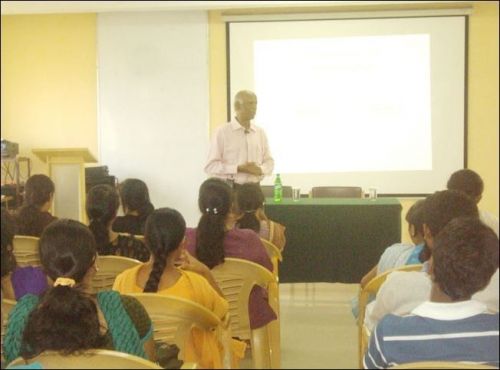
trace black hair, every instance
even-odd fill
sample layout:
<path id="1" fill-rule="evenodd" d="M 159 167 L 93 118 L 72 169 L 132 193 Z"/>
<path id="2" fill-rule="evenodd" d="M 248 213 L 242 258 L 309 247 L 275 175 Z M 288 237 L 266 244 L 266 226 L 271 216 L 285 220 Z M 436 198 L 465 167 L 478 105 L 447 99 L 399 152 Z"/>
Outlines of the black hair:
<path id="1" fill-rule="evenodd" d="M 77 284 L 73 287 L 59 285 L 49 289 L 42 296 L 38 305 L 30 314 L 24 331 L 21 349 L 21 355 L 25 358 L 32 358 L 47 350 L 58 351 L 65 355 L 93 348 L 101 348 L 105 342 L 105 334 L 101 334 L 97 308 L 90 295 L 84 292 L 83 279 L 94 263 L 97 256 L 95 241 L 92 234 L 86 226 L 77 221 L 66 219 L 60 219 L 47 226 L 41 236 L 39 244 L 40 252 L 40 261 L 45 272 L 55 282 L 59 277 L 72 278 Z"/>
<path id="2" fill-rule="evenodd" d="M 162 208 L 153 211 L 146 221 L 145 234 L 144 236 L 146 245 L 154 257 L 153 268 L 145 285 L 144 292 L 157 292 L 160 280 L 165 268 L 167 260 L 171 253 L 176 250 L 182 241 L 185 235 L 186 225 L 185 220 L 179 212 L 173 209 L 167 208 Z"/>
<path id="3" fill-rule="evenodd" d="M 118 194 L 115 188 L 109 185 L 96 185 L 89 190 L 86 201 L 86 212 L 90 222 L 89 227 L 94 235 L 96 242 L 98 251 L 102 252 L 110 242 L 109 237 L 109 229 L 111 221 L 115 218 L 119 207 L 119 201 Z"/>
<path id="4" fill-rule="evenodd" d="M 211 269 L 217 265 L 224 262 L 224 249 L 223 242 L 225 235 L 225 222 L 227 214 L 230 212 L 232 203 L 232 191 L 229 185 L 222 180 L 215 178 L 211 178 L 203 182 L 200 188 L 199 193 L 198 205 L 202 215 L 199 221 L 196 234 L 197 241 L 196 252 L 196 257 Z"/>
<path id="5" fill-rule="evenodd" d="M 51 196 L 55 190 L 54 184 L 48 176 L 41 174 L 34 174 L 26 182 L 24 190 L 24 205 L 18 210 L 17 215 L 18 232 L 22 235 L 40 236 L 43 230 L 46 225 L 40 217 L 42 206 L 49 201 Z"/>
<path id="6" fill-rule="evenodd" d="M 119 189 L 122 206 L 129 211 L 137 211 L 140 220 L 144 221 L 154 209 L 154 207 L 150 201 L 148 189 L 146 184 L 142 180 L 131 178 L 132 179 L 127 179 L 120 184 Z"/>
<path id="7" fill-rule="evenodd" d="M 1 276 L 2 278 L 12 272 L 16 268 L 17 264 L 13 251 L 13 239 L 16 233 L 16 225 L 14 219 L 4 207 L 1 210 Z"/>
<path id="8" fill-rule="evenodd" d="M 475 172 L 469 169 L 463 169 L 453 173 L 449 179 L 447 183 L 447 190 L 455 190 L 463 192 L 469 196 L 476 200 L 482 195 L 484 188 L 484 184 L 480 176 Z"/>
<path id="9" fill-rule="evenodd" d="M 438 191 L 426 198 L 423 207 L 423 223 L 427 225 L 433 237 L 436 237 L 443 228 L 453 219 L 459 217 L 474 217 L 478 218 L 479 214 L 477 206 L 474 200 L 460 191 L 452 190 L 446 190 L 442 191 Z M 420 261 L 425 263 L 430 257 L 432 252 L 426 243 L 419 257 Z"/>
<path id="10" fill-rule="evenodd" d="M 498 268 L 499 262 L 499 240 L 493 230 L 481 222 L 478 218 L 460 217 L 449 222 L 438 235 L 435 239 L 433 251 L 433 272 L 434 282 L 438 284 L 442 291 L 454 301 L 470 299 L 473 294 L 485 288 L 488 284 L 492 276 Z"/>
<path id="11" fill-rule="evenodd" d="M 412 205 L 408 211 L 405 218 L 409 225 L 413 225 L 414 227 L 415 234 L 419 234 L 423 236 L 424 235 L 423 226 L 423 211 L 424 207 L 423 207 L 425 200 L 421 199 L 423 200 L 419 200 Z M 414 236 L 416 235 L 411 235 Z"/>
<path id="12" fill-rule="evenodd" d="M 242 213 L 242 217 L 237 221 L 237 226 L 242 229 L 251 229 L 258 233 L 260 230 L 260 222 L 256 216 L 256 212 L 258 209 L 263 207 L 265 199 L 259 184 L 253 183 L 247 183 L 238 187 L 236 191 L 236 202 L 241 213 Z"/>

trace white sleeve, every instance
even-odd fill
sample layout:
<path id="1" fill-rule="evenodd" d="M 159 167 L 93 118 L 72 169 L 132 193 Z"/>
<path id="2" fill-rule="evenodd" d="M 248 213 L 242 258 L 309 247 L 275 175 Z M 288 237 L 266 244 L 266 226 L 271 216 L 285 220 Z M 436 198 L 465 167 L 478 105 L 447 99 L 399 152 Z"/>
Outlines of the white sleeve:
<path id="1" fill-rule="evenodd" d="M 274 167 L 274 160 L 271 154 L 268 142 L 267 137 L 264 131 L 261 131 L 262 139 L 263 143 L 263 151 L 262 164 L 261 168 L 263 175 L 271 175 L 273 171 Z"/>
<path id="2" fill-rule="evenodd" d="M 365 318 L 365 324 L 371 332 L 378 322 L 386 315 L 390 313 L 398 315 L 405 315 L 409 313 L 422 302 L 429 300 L 431 288 L 431 281 L 427 273 L 421 272 L 407 272 L 397 271 L 390 274 L 380 288 L 374 301 L 369 310 L 367 307 Z"/>

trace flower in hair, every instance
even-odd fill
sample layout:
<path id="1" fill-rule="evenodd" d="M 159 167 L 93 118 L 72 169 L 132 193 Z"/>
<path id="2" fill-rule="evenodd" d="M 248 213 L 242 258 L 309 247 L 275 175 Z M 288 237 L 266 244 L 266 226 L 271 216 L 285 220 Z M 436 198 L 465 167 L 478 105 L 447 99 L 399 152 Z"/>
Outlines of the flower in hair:
<path id="1" fill-rule="evenodd" d="M 216 209 L 215 207 L 211 209 L 207 207 L 206 210 L 205 208 L 206 213 L 211 213 L 215 215 L 219 214 L 218 213 L 217 207 Z"/>
<path id="2" fill-rule="evenodd" d="M 60 278 L 57 278 L 53 285 L 54 287 L 59 286 L 69 286 L 71 289 L 76 284 L 75 280 L 70 278 L 58 277 Z"/>

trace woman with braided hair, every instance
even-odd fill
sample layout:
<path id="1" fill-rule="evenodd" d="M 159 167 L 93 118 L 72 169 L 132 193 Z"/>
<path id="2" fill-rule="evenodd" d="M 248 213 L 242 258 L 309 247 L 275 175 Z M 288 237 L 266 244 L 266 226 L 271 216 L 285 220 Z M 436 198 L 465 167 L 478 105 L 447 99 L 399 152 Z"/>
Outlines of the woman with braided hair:
<path id="1" fill-rule="evenodd" d="M 196 228 L 186 230 L 187 245 L 186 250 L 211 269 L 224 262 L 225 257 L 241 258 L 259 264 L 272 272 L 273 265 L 258 235 L 253 230 L 235 228 L 231 212 L 232 206 L 232 191 L 227 183 L 217 178 L 211 178 L 202 183 L 199 193 L 198 205 L 202 215 Z M 269 304 L 267 292 L 264 288 L 254 285 L 249 298 L 249 310 L 250 328 L 256 329 L 266 325 L 277 317 Z"/>
<path id="2" fill-rule="evenodd" d="M 116 189 L 108 185 L 96 185 L 89 190 L 86 201 L 86 211 L 90 223 L 89 227 L 96 239 L 98 255 L 117 255 L 131 258 L 146 262 L 149 258 L 149 251 L 145 246 L 143 242 L 137 239 L 132 235 L 128 235 L 120 234 L 112 230 L 112 224 L 116 217 L 119 206 L 119 198 Z"/>
<path id="3" fill-rule="evenodd" d="M 161 208 L 154 211 L 148 218 L 145 228 L 145 242 L 151 253 L 151 259 L 146 263 L 122 272 L 116 279 L 113 288 L 123 294 L 148 292 L 179 297 L 193 301 L 207 308 L 223 320 L 228 313 L 228 303 L 224 298 L 211 273 L 210 269 L 184 251 L 186 224 L 181 214 L 177 210 L 166 208 Z M 223 364 L 222 347 L 214 332 L 208 332 L 194 328 L 184 351 L 184 360 L 188 362 L 196 362 L 203 368 L 221 368 Z M 232 341 L 232 357 L 236 364 L 244 356 L 245 344 L 238 341 Z"/>
<path id="4" fill-rule="evenodd" d="M 4 355 L 7 363 L 19 356 L 30 360 L 46 350 L 57 351 L 65 355 L 96 348 L 111 349 L 131 354 L 155 361 L 154 345 L 151 321 L 143 306 L 134 298 L 122 295 L 113 291 L 102 291 L 95 296 L 91 294 L 90 285 L 97 268 L 96 263 L 97 251 L 94 237 L 86 226 L 74 220 L 62 219 L 50 224 L 44 231 L 40 239 L 40 258 L 43 269 L 54 282 L 54 286 L 48 290 L 40 297 L 29 294 L 20 299 L 10 314 L 4 341 Z"/>
<path id="5" fill-rule="evenodd" d="M 42 174 L 35 174 L 26 181 L 24 192 L 24 205 L 17 211 L 16 218 L 18 229 L 18 234 L 39 237 L 46 226 L 57 219 L 48 212 L 50 208 L 55 188 L 54 184 L 50 178 Z"/>

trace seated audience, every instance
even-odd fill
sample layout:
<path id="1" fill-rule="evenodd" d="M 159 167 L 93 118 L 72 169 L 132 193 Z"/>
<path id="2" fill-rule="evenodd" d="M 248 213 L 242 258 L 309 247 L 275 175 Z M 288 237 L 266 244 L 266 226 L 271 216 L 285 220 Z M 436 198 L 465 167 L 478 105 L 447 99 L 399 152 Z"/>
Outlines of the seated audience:
<path id="1" fill-rule="evenodd" d="M 47 279 L 44 273 L 40 267 L 27 266 L 23 267 L 18 267 L 13 251 L 13 240 L 15 233 L 15 224 L 13 219 L 6 210 L 2 207 L 1 212 L 1 284 L 2 298 L 14 300 L 18 300 L 27 294 L 41 295 L 47 288 Z"/>
<path id="2" fill-rule="evenodd" d="M 113 230 L 117 232 L 122 232 L 137 235 L 143 235 L 146 220 L 149 215 L 154 209 L 154 208 L 150 201 L 148 189 L 145 183 L 138 179 L 127 179 L 122 183 L 120 184 L 119 191 L 123 211 L 125 215 L 116 217 L 113 223 Z"/>
<path id="3" fill-rule="evenodd" d="M 463 192 L 469 196 L 478 204 L 480 202 L 484 188 L 484 184 L 480 176 L 475 172 L 469 169 L 463 169 L 453 173 L 447 183 L 447 190 L 457 190 Z M 479 210 L 480 219 L 488 226 L 492 228 L 498 237 L 499 235 L 499 220 L 496 216 L 487 211 Z"/>
<path id="4" fill-rule="evenodd" d="M 255 183 L 247 183 L 238 187 L 235 192 L 237 216 L 236 226 L 241 229 L 250 229 L 255 231 L 262 238 L 269 241 L 282 251 L 286 243 L 285 232 L 285 227 L 279 223 L 269 220 L 264 213 L 264 204 L 265 198 L 260 186 Z"/>
<path id="5" fill-rule="evenodd" d="M 55 189 L 54 184 L 50 178 L 42 174 L 37 174 L 30 177 L 26 182 L 24 192 L 24 205 L 18 210 L 16 219 L 18 228 L 18 234 L 39 237 L 46 226 L 57 219 L 47 211 L 50 209 Z"/>
<path id="6" fill-rule="evenodd" d="M 89 190 L 86 201 L 86 211 L 90 223 L 89 227 L 95 238 L 99 255 L 115 255 L 127 257 L 139 260 L 145 262 L 149 260 L 150 253 L 142 241 L 138 240 L 131 235 L 122 235 L 113 231 L 111 227 L 116 217 L 119 205 L 119 200 L 118 195 L 115 189 L 108 185 L 96 185 Z"/>
<path id="7" fill-rule="evenodd" d="M 45 351 L 51 350 L 66 355 L 96 348 L 111 349 L 131 354 L 155 361 L 153 330 L 151 321 L 143 306 L 134 298 L 121 295 L 113 291 L 102 291 L 95 296 L 91 295 L 90 285 L 97 269 L 96 263 L 97 253 L 94 237 L 86 226 L 74 220 L 61 219 L 50 224 L 44 231 L 40 240 L 40 256 L 43 269 L 54 282 L 54 286 L 46 291 L 42 296 L 26 295 L 19 300 L 9 316 L 4 343 L 4 355 L 8 363 L 19 356 L 30 360 Z"/>
<path id="8" fill-rule="evenodd" d="M 499 240 L 492 230 L 476 218 L 456 218 L 448 223 L 435 238 L 429 268 L 431 284 L 430 297 L 413 309 L 409 316 L 386 315 L 376 327 L 371 337 L 368 351 L 364 357 L 364 368 L 376 369 L 389 367 L 410 362 L 429 361 L 447 361 L 466 362 L 470 364 L 487 364 L 498 367 L 499 363 L 499 313 L 489 313 L 485 304 L 471 299 L 473 294 L 485 288 L 498 267 L 499 251 L 498 245 Z"/>
<path id="9" fill-rule="evenodd" d="M 272 272 L 272 263 L 258 235 L 251 230 L 234 228 L 230 214 L 232 203 L 232 195 L 230 186 L 220 179 L 212 178 L 206 180 L 200 187 L 198 203 L 202 215 L 196 228 L 187 228 L 186 233 L 187 242 L 186 247 L 187 251 L 211 269 L 224 262 L 225 257 L 241 258 L 259 264 Z M 249 301 L 249 313 L 251 330 L 267 325 L 270 321 L 275 320 L 277 316 L 269 305 L 267 291 L 261 287 L 256 286 L 252 289 Z"/>
<path id="10" fill-rule="evenodd" d="M 422 213 L 424 200 L 419 200 L 411 206 L 407 213 L 405 218 L 408 223 L 408 229 L 413 245 L 398 243 L 386 248 L 379 260 L 378 264 L 374 266 L 372 270 L 363 277 L 360 284 L 362 288 L 372 279 L 376 276 L 388 270 L 407 265 L 418 264 L 426 261 L 420 261 L 420 256 L 424 248 L 425 243 L 423 230 Z"/>
<path id="11" fill-rule="evenodd" d="M 427 261 L 422 272 L 394 272 L 390 274 L 380 288 L 375 301 L 369 304 L 366 310 L 365 323 L 370 330 L 384 316 L 390 313 L 400 315 L 407 315 L 417 306 L 428 299 L 431 291 L 431 280 L 428 274 Z M 447 190 L 437 192 L 426 198 L 423 211 L 424 235 L 426 243 L 432 253 L 434 239 L 449 221 L 458 217 L 472 217 L 479 218 L 479 214 L 475 203 L 472 199 L 461 192 Z M 486 304 L 491 311 L 498 311 L 498 270 L 485 289 L 475 294 L 473 298 Z"/>
<path id="12" fill-rule="evenodd" d="M 151 252 L 151 258 L 148 262 L 125 271 L 117 276 L 113 288 L 123 294 L 148 292 L 179 297 L 193 301 L 205 307 L 216 314 L 219 318 L 224 319 L 228 313 L 228 303 L 224 298 L 213 277 L 209 268 L 189 255 L 181 256 L 184 251 L 186 226 L 183 217 L 174 209 L 162 208 L 154 211 L 147 220 L 145 231 L 145 241 Z M 197 363 L 203 368 L 221 368 L 223 364 L 222 347 L 217 338 L 215 332 L 208 332 L 195 329 L 184 353 L 184 361 Z M 233 347 L 233 357 L 237 362 L 244 356 L 245 344 L 234 340 Z M 178 260 L 183 261 L 179 268 L 175 265 Z"/>

